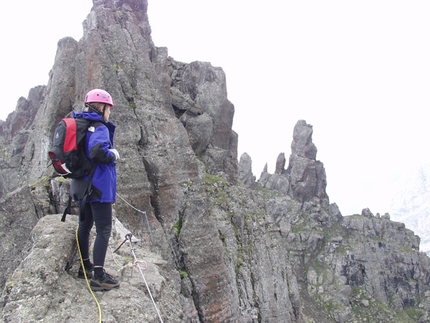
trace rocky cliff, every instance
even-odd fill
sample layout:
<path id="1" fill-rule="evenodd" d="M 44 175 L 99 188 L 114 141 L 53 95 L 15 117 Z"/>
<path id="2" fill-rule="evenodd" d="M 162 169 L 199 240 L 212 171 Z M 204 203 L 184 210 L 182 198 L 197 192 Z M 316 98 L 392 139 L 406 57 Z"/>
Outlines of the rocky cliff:
<path id="1" fill-rule="evenodd" d="M 336 204 L 330 202 L 325 190 L 327 181 L 323 164 L 316 159 L 317 149 L 312 141 L 313 127 L 301 119 L 295 126 L 288 165 L 284 154 L 279 154 L 275 174 L 263 172 L 257 182 L 251 170 L 252 158 L 244 153 L 238 164 L 237 148 L 238 136 L 232 129 L 234 105 L 228 100 L 225 75 L 222 69 L 203 62 L 181 63 L 168 56 L 167 49 L 157 47 L 152 43 L 146 0 L 93 0 L 94 5 L 84 24 L 84 37 L 78 41 L 67 37 L 59 41 L 56 57 L 47 86 L 32 89 L 27 99 L 20 98 L 16 111 L 0 124 L 0 199 L 0 234 L 3 251 L 1 264 L 2 322 L 95 322 L 100 317 L 95 304 L 99 304 L 103 322 L 316 322 L 430 322 L 430 260 L 419 248 L 419 238 L 403 225 L 365 209 L 362 214 L 343 217 Z M 118 164 L 118 200 L 115 206 L 115 229 L 112 234 L 107 269 L 121 279 L 121 288 L 107 293 L 96 292 L 94 300 L 82 280 L 77 280 L 78 256 L 75 241 L 76 217 L 71 215 L 63 224 L 58 213 L 63 211 L 69 183 L 57 177 L 49 166 L 47 153 L 56 123 L 63 117 L 82 108 L 85 92 L 96 87 L 104 88 L 112 94 L 116 105 L 110 118 L 117 125 L 116 146 L 122 156 Z M 129 245 L 121 244 L 129 231 L 134 235 L 132 245 L 145 274 L 141 278 Z"/>

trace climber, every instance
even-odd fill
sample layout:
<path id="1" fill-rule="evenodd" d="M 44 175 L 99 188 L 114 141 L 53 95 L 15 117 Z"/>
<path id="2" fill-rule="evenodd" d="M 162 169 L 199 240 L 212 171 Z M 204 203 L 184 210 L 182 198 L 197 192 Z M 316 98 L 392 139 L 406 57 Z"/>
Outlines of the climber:
<path id="1" fill-rule="evenodd" d="M 73 118 L 84 118 L 91 121 L 86 137 L 86 155 L 94 165 L 94 173 L 90 176 L 86 176 L 80 179 L 73 179 L 71 184 L 70 193 L 74 199 L 80 203 L 78 234 L 78 242 L 84 266 L 79 268 L 78 277 L 85 278 L 84 271 L 87 277 L 91 278 L 90 283 L 91 289 L 96 291 L 107 290 L 119 287 L 119 282 L 112 276 L 105 271 L 104 266 L 112 225 L 112 206 L 116 198 L 116 161 L 120 158 L 118 152 L 113 145 L 115 126 L 109 119 L 114 103 L 109 93 L 100 89 L 95 89 L 88 92 L 85 98 L 85 109 L 80 113 L 73 113 Z M 96 229 L 96 236 L 93 249 L 93 264 L 90 260 L 89 249 L 90 232 L 95 223 Z M 87 189 L 89 182 L 91 189 L 86 199 L 80 200 L 76 197 L 84 196 L 83 191 Z"/>

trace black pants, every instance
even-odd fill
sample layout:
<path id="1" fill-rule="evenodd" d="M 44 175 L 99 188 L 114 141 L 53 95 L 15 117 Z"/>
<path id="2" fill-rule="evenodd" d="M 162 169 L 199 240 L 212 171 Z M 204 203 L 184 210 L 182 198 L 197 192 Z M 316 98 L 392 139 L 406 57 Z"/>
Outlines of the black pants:
<path id="1" fill-rule="evenodd" d="M 94 223 L 96 227 L 96 237 L 93 250 L 93 263 L 95 267 L 99 266 L 104 267 L 105 260 L 107 249 L 112 227 L 112 203 L 86 203 L 85 208 L 85 219 L 79 222 L 78 236 L 80 249 L 83 259 L 89 259 L 89 241 L 90 233 Z"/>

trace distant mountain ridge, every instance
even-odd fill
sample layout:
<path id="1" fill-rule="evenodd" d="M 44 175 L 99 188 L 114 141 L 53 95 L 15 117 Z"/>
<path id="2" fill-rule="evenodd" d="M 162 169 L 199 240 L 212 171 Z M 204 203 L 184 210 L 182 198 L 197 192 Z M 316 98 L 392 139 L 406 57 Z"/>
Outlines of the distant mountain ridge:
<path id="1" fill-rule="evenodd" d="M 406 227 L 414 231 L 421 239 L 420 250 L 430 254 L 430 164 L 413 168 L 402 177 L 397 180 L 393 195 L 391 202 L 391 219 L 397 221 L 405 223 Z"/>

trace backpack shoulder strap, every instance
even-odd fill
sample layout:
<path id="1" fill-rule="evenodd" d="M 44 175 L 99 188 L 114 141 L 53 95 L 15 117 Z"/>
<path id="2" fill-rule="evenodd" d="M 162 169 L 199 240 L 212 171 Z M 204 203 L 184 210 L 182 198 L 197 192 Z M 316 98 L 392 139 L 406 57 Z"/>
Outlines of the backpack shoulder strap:
<path id="1" fill-rule="evenodd" d="M 87 198 L 92 192 L 92 180 L 97 166 L 98 165 L 94 164 L 90 174 L 88 178 L 88 181 L 87 186 L 79 206 L 79 221 L 83 221 L 85 218 L 85 207 Z"/>

